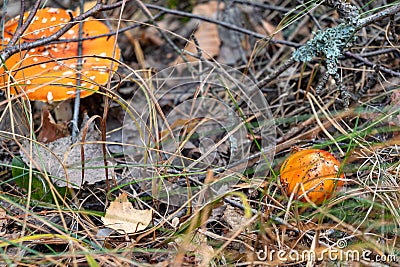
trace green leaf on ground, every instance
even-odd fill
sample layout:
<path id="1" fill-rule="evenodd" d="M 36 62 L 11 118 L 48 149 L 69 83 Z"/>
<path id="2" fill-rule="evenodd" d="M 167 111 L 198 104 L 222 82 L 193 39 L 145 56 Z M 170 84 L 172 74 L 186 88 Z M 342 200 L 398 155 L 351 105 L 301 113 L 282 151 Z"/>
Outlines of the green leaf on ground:
<path id="1" fill-rule="evenodd" d="M 31 199 L 37 200 L 49 203 L 54 203 L 54 200 L 51 187 L 55 188 L 60 195 L 64 197 L 69 195 L 67 187 L 50 186 L 48 182 L 44 179 L 40 173 L 32 169 L 31 182 L 30 184 L 30 180 L 29 167 L 18 157 L 14 157 L 12 161 L 12 175 L 16 184 L 22 189 L 28 192 L 31 186 Z"/>

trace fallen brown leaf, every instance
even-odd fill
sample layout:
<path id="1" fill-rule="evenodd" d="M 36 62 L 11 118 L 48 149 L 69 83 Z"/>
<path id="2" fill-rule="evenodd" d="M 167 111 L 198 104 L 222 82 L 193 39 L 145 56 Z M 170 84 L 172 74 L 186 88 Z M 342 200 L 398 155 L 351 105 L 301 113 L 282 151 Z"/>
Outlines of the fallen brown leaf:
<path id="1" fill-rule="evenodd" d="M 198 43 L 199 48 L 202 52 L 202 56 L 206 59 L 209 59 L 219 55 L 221 41 L 219 37 L 218 29 L 217 25 L 202 21 L 198 23 L 198 27 L 195 32 L 194 36 Z M 210 18 L 216 18 L 217 14 L 218 6 L 218 1 L 212 1 L 207 3 L 203 4 L 196 5 L 193 9 L 193 14 L 198 15 L 204 16 Z M 197 54 L 198 49 L 192 39 L 185 48 L 185 50 L 194 54 Z M 188 61 L 197 61 L 196 57 L 187 56 Z M 184 61 L 179 57 L 175 63 L 178 64 Z"/>
<path id="2" fill-rule="evenodd" d="M 150 223 L 152 219 L 152 210 L 140 210 L 133 208 L 132 204 L 128 200 L 126 193 L 122 193 L 112 202 L 106 211 L 105 216 L 101 218 L 101 219 L 106 227 L 116 230 L 119 234 L 131 234 L 145 229 Z"/>

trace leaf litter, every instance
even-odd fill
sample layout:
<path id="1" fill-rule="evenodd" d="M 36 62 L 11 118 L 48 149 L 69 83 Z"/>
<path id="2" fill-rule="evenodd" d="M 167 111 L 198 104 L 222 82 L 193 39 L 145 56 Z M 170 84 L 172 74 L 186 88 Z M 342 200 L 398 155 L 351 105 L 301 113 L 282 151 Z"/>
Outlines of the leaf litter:
<path id="1" fill-rule="evenodd" d="M 102 181 L 106 179 L 104 165 L 102 144 L 101 143 L 101 133 L 95 127 L 92 123 L 88 129 L 85 140 L 82 143 L 83 130 L 80 131 L 77 143 L 71 144 L 71 137 L 63 137 L 46 144 L 41 145 L 34 143 L 30 152 L 30 140 L 25 139 L 22 143 L 21 156 L 24 162 L 28 165 L 32 163 L 34 168 L 47 172 L 51 177 L 53 181 L 57 186 L 62 187 L 68 186 L 74 188 L 80 188 L 84 183 L 91 184 Z M 84 158 L 81 157 L 82 145 L 84 149 Z M 87 115 L 82 125 L 87 124 L 84 122 L 89 120 Z M 84 165 L 82 178 L 82 162 Z M 114 165 L 109 160 L 109 166 Z"/>

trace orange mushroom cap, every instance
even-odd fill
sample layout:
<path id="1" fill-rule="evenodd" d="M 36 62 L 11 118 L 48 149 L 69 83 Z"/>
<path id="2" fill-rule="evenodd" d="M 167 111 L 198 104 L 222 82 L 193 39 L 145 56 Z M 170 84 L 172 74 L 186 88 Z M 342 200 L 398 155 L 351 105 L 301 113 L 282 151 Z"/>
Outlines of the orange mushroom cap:
<path id="1" fill-rule="evenodd" d="M 70 42 L 49 44 L 15 54 L 5 61 L 5 66 L 0 67 L 0 81 L 3 85 L 2 90 L 9 88 L 11 94 L 23 93 L 22 95 L 32 100 L 51 101 L 59 101 L 76 97 L 78 71 L 81 73 L 80 95 L 85 98 L 98 90 L 99 86 L 108 82 L 110 70 L 114 72 L 119 67 L 117 62 L 112 63 L 112 59 L 120 60 L 120 50 L 115 44 L 115 36 L 106 36 L 82 41 L 82 69 L 78 70 L 78 42 Z M 21 38 L 19 43 L 32 42 L 50 36 L 69 23 L 71 16 L 76 16 L 76 12 L 55 8 L 45 8 L 38 11 L 33 20 Z M 83 38 L 107 34 L 111 32 L 105 24 L 93 18 L 89 18 L 83 22 Z M 7 44 L 18 27 L 19 15 L 5 24 L 3 44 Z M 59 38 L 60 40 L 79 39 L 79 23 Z M 28 15 L 28 11 L 24 15 L 24 22 Z"/>
<path id="2" fill-rule="evenodd" d="M 306 150 L 301 150 L 289 156 L 282 165 L 280 171 L 280 180 L 283 187 L 288 195 L 292 194 L 297 198 L 306 193 L 307 197 L 314 203 L 318 205 L 322 204 L 326 199 L 330 198 L 332 194 L 344 184 L 344 174 L 340 172 L 340 164 L 336 158 L 330 153 L 326 151 L 318 149 L 304 149 Z M 307 201 L 304 195 L 301 199 L 304 203 Z"/>

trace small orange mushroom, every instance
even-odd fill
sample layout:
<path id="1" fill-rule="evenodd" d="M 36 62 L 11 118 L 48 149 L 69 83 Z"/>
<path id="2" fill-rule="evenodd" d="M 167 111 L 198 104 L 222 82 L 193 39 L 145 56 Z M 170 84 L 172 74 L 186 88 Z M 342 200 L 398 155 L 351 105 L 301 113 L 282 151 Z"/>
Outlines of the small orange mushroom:
<path id="1" fill-rule="evenodd" d="M 111 63 L 110 57 L 118 61 L 120 57 L 120 50 L 115 44 L 115 36 L 106 36 L 82 41 L 82 68 L 78 69 L 78 42 L 68 42 L 67 39 L 79 39 L 79 23 L 59 38 L 67 41 L 63 43 L 53 43 L 18 53 L 10 57 L 0 69 L 0 77 L 3 90 L 9 88 L 11 94 L 19 94 L 32 100 L 39 100 L 47 102 L 63 100 L 76 97 L 78 71 L 81 76 L 80 93 L 81 97 L 89 96 L 98 90 L 101 85 L 108 82 L 111 64 L 113 73 L 119 67 L 117 62 Z M 38 11 L 33 20 L 21 38 L 19 43 L 32 42 L 50 36 L 69 23 L 71 16 L 76 16 L 76 12 L 55 8 L 45 8 Z M 83 38 L 98 36 L 110 33 L 108 27 L 103 23 L 93 18 L 89 18 L 83 22 Z M 17 28 L 19 17 L 15 17 L 5 24 L 3 44 L 7 44 L 11 39 Z M 24 21 L 28 15 L 28 11 L 24 16 Z"/>
<path id="2" fill-rule="evenodd" d="M 283 187 L 288 195 L 294 194 L 295 198 L 300 198 L 303 202 L 307 201 L 303 194 L 306 194 L 309 200 L 318 205 L 322 204 L 326 199 L 330 198 L 332 194 L 344 184 L 344 174 L 340 172 L 340 164 L 336 158 L 330 153 L 326 151 L 318 149 L 304 149 L 306 150 L 301 150 L 289 156 L 282 165 L 280 171 L 280 180 Z"/>

